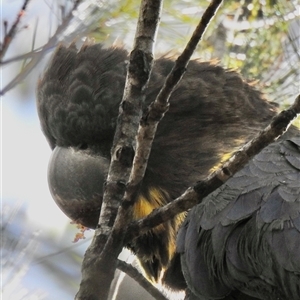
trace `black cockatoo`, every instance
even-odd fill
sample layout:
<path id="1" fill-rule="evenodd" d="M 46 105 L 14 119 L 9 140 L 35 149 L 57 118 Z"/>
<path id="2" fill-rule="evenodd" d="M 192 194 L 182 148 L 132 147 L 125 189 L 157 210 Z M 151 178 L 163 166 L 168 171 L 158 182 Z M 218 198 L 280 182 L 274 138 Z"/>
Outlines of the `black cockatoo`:
<path id="1" fill-rule="evenodd" d="M 160 281 L 174 290 L 189 288 L 192 299 L 299 299 L 300 263 L 299 245 L 300 237 L 300 174 L 299 131 L 292 127 L 280 141 L 268 147 L 231 180 L 190 211 L 187 216 L 181 215 L 155 228 L 127 245 L 137 256 L 146 276 L 153 281 Z M 96 228 L 101 206 L 102 194 L 110 159 L 110 152 L 117 120 L 118 108 L 122 99 L 129 54 L 121 48 L 104 48 L 98 44 L 84 45 L 79 51 L 73 44 L 69 47 L 59 46 L 38 85 L 37 94 L 37 106 L 42 129 L 53 151 L 48 170 L 49 186 L 54 199 L 67 216 L 87 227 Z M 247 140 L 251 138 L 270 122 L 277 110 L 275 105 L 265 100 L 259 92 L 242 80 L 239 74 L 210 63 L 195 61 L 190 62 L 186 74 L 170 98 L 170 109 L 159 125 L 150 156 L 145 176 L 134 209 L 134 219 L 141 218 L 176 198 L 188 187 L 207 176 L 209 172 Z M 172 59 L 163 57 L 155 61 L 146 95 L 145 107 L 154 100 L 173 65 Z M 181 223 L 184 222 L 178 236 L 176 249 L 176 236 Z"/>

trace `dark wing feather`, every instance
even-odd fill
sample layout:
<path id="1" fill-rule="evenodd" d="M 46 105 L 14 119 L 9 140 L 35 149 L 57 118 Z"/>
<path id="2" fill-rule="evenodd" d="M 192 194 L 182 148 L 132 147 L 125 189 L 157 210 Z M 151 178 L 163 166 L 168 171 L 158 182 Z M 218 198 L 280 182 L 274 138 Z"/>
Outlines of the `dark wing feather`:
<path id="1" fill-rule="evenodd" d="M 178 251 L 182 254 L 182 260 L 183 272 L 190 288 L 195 294 L 204 299 L 219 299 L 237 290 L 251 296 L 261 299 L 291 299 L 296 300 L 300 299 L 300 183 L 300 133 L 295 129 L 293 136 L 277 142 L 269 146 L 248 163 L 248 165 L 229 180 L 220 188 L 204 199 L 202 203 L 191 210 L 177 238 Z"/>
<path id="2" fill-rule="evenodd" d="M 116 124 L 119 104 L 122 98 L 126 72 L 126 67 L 127 51 L 115 48 L 103 49 L 99 43 L 94 45 L 83 46 L 79 51 L 73 46 L 67 48 L 62 45 L 57 49 L 48 68 L 43 77 L 39 82 L 37 90 L 37 107 L 42 129 L 52 149 L 56 146 L 65 147 L 78 147 L 82 146 L 96 148 L 91 150 L 97 152 L 101 151 L 103 155 L 109 156 L 113 136 Z"/>

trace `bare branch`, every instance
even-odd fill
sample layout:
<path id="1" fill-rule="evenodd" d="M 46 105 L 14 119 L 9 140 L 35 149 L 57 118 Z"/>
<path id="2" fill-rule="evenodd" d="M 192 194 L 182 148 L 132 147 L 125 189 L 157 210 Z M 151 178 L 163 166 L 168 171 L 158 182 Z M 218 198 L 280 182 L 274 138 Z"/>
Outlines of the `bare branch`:
<path id="1" fill-rule="evenodd" d="M 124 245 L 123 241 L 127 225 L 131 219 L 131 209 L 134 202 L 134 197 L 125 197 L 123 203 L 119 208 L 125 189 L 125 184 L 128 180 L 131 167 L 131 154 L 133 158 L 133 145 L 140 116 L 141 105 L 144 98 L 144 90 L 149 79 L 153 56 L 152 51 L 161 9 L 161 1 L 152 1 L 150 6 L 146 1 L 142 1 L 134 48 L 130 56 L 130 63 L 124 92 L 124 96 L 120 106 L 120 112 L 112 150 L 112 157 L 103 199 L 99 221 L 99 227 L 96 231 L 94 239 L 86 253 L 82 268 L 82 281 L 75 299 L 106 299 L 108 294 L 110 285 L 113 278 L 117 262 L 117 257 Z M 151 130 L 153 134 L 147 150 L 148 154 L 158 121 L 162 118 L 168 107 L 168 99 L 172 91 L 181 78 L 188 62 L 198 42 L 202 36 L 208 24 L 222 1 L 213 1 L 206 11 L 182 56 L 180 56 L 175 66 L 174 71 L 168 78 L 153 107 L 147 115 L 148 120 L 152 120 L 154 124 Z M 137 169 L 141 169 L 145 161 L 141 161 Z M 116 217 L 116 221 L 110 235 L 110 229 Z M 138 174 L 142 179 L 146 164 L 143 171 Z M 104 248 L 99 259 L 99 253 Z M 142 123 L 146 125 L 145 118 Z M 142 139 L 146 138 L 141 134 Z M 98 287 L 101 281 L 101 288 Z M 118 206 L 119 210 L 117 215 Z"/>
<path id="2" fill-rule="evenodd" d="M 34 57 L 38 52 L 42 51 L 42 48 L 39 48 L 37 49 L 24 54 L 15 56 L 15 57 L 10 58 L 6 60 L 0 61 L 0 66 L 6 65 L 20 60 L 25 60 Z"/>
<path id="3" fill-rule="evenodd" d="M 3 95 L 25 79 L 27 76 L 34 68 L 43 58 L 46 53 L 56 47 L 59 41 L 60 41 L 66 36 L 72 36 L 71 33 L 73 29 L 78 36 L 77 28 L 70 28 L 70 25 L 73 20 L 80 17 L 81 20 L 85 15 L 83 11 L 87 10 L 85 6 L 83 7 L 80 15 L 74 15 L 76 11 L 80 8 L 79 5 L 83 0 L 76 0 L 71 10 L 60 25 L 58 26 L 56 31 L 46 44 L 43 46 L 39 52 L 31 52 L 32 58 L 29 63 L 25 66 L 19 74 L 0 91 L 0 95 Z M 97 6 L 97 1 L 92 0 L 88 1 L 87 0 L 82 3 L 87 4 L 92 3 L 90 4 L 89 13 Z M 90 17 L 91 21 L 94 19 Z"/>
<path id="4" fill-rule="evenodd" d="M 125 185 L 129 178 L 134 152 L 133 146 L 141 114 L 141 109 L 145 96 L 144 92 L 149 80 L 152 66 L 153 56 L 152 52 L 156 35 L 161 12 L 162 0 L 149 1 L 145 0 L 141 2 L 140 12 L 133 50 L 130 55 L 130 62 L 124 92 L 123 99 L 120 105 L 120 112 L 112 149 L 112 157 L 105 188 L 99 221 L 99 227 L 96 229 L 93 241 L 85 254 L 82 266 L 82 279 L 79 290 L 76 296 L 77 300 L 86 299 L 107 299 L 110 287 L 117 265 L 117 258 L 123 247 L 123 241 L 127 225 L 130 221 L 130 209 L 121 207 L 117 217 L 117 212 L 125 191 Z M 114 227 L 111 233 L 111 227 L 115 223 Z"/>
<path id="5" fill-rule="evenodd" d="M 23 6 L 19 12 L 15 21 L 8 32 L 5 32 L 5 35 L 1 46 L 0 55 L 0 62 L 1 62 L 5 54 L 11 43 L 17 32 L 18 26 L 21 20 L 21 19 L 24 15 L 28 4 L 30 0 L 24 0 Z"/>
<path id="6" fill-rule="evenodd" d="M 132 265 L 120 260 L 118 260 L 118 264 L 117 266 L 121 271 L 125 273 L 133 279 L 151 295 L 157 300 L 169 300 L 156 288 L 134 267 Z"/>
<path id="7" fill-rule="evenodd" d="M 130 226 L 126 235 L 125 242 L 133 239 L 158 225 L 171 219 L 176 215 L 187 210 L 202 201 L 202 199 L 219 187 L 224 183 L 238 171 L 242 169 L 252 157 L 259 153 L 262 149 L 272 142 L 284 133 L 293 119 L 300 113 L 300 95 L 298 95 L 293 105 L 288 109 L 283 111 L 273 118 L 272 122 L 254 138 L 233 155 L 224 165 L 208 176 L 205 180 L 201 181 L 193 187 L 188 188 L 181 196 L 163 207 L 154 211 L 145 218 L 134 222 Z"/>
<path id="8" fill-rule="evenodd" d="M 169 106 L 169 98 L 174 89 L 184 74 L 189 61 L 198 43 L 201 39 L 208 25 L 222 2 L 222 0 L 213 0 L 204 13 L 190 40 L 182 54 L 178 58 L 175 63 L 175 65 L 170 73 L 167 77 L 165 83 L 154 102 L 150 106 L 147 114 L 143 117 L 138 130 L 137 141 L 137 147 L 136 154 L 134 158 L 133 167 L 130 177 L 129 184 L 125 194 L 126 201 L 134 201 L 134 195 L 139 187 L 139 185 L 143 178 L 146 168 L 151 149 L 152 144 L 156 131 L 159 122 L 167 111 Z"/>

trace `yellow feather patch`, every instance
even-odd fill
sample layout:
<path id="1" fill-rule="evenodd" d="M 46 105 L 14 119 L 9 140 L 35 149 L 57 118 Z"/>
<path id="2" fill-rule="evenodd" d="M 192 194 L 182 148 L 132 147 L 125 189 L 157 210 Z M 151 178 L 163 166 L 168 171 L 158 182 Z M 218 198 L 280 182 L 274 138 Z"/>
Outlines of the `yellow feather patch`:
<path id="1" fill-rule="evenodd" d="M 169 202 L 168 199 L 170 200 L 167 192 L 157 188 L 150 188 L 148 192 L 148 197 L 143 196 L 139 196 L 133 208 L 133 215 L 134 219 L 139 219 L 145 217 L 150 214 L 153 210 L 161 207 L 165 205 Z M 154 234 L 164 232 L 168 237 L 168 241 L 165 245 L 168 255 L 170 261 L 174 255 L 176 248 L 176 238 L 177 232 L 186 215 L 185 213 L 181 213 L 176 216 L 171 220 L 167 222 L 161 224 L 152 229 L 148 234 Z M 153 281 L 147 274 L 146 275 L 150 281 Z"/>
<path id="2" fill-rule="evenodd" d="M 230 147 L 234 147 L 235 149 L 229 152 L 221 153 L 219 155 L 219 163 L 218 163 L 212 167 L 209 171 L 209 173 L 211 173 L 215 171 L 223 165 L 226 161 L 230 159 L 233 154 L 244 144 L 245 144 L 246 140 L 242 138 L 238 139 L 237 139 L 231 143 L 233 145 Z M 225 145 L 223 148 L 224 149 L 226 149 Z"/>
<path id="3" fill-rule="evenodd" d="M 135 219 L 140 219 L 145 217 L 150 214 L 153 210 L 161 207 L 168 203 L 166 199 L 167 194 L 163 192 L 156 188 L 150 188 L 149 193 L 149 198 L 145 198 L 144 196 L 139 196 L 139 197 L 135 204 L 133 208 L 133 215 Z M 161 225 L 156 226 L 156 229 L 161 228 L 159 229 L 163 229 L 162 223 Z"/>

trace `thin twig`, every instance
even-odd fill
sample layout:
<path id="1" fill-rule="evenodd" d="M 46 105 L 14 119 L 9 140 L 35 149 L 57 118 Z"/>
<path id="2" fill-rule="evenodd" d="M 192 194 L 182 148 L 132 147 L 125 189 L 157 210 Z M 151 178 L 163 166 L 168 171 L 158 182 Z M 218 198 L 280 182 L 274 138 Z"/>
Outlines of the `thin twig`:
<path id="1" fill-rule="evenodd" d="M 189 209 L 202 201 L 202 199 L 219 187 L 224 183 L 238 171 L 242 169 L 252 157 L 259 153 L 262 149 L 272 142 L 284 133 L 293 119 L 300 113 L 300 95 L 298 95 L 293 105 L 288 109 L 283 111 L 273 118 L 272 122 L 254 138 L 246 144 L 237 152 L 221 167 L 214 172 L 205 179 L 194 186 L 189 188 L 179 197 L 165 206 L 152 212 L 152 213 L 143 219 L 134 222 L 129 227 L 126 235 L 125 242 L 130 241 L 158 225 L 171 219 L 178 214 Z"/>
<path id="2" fill-rule="evenodd" d="M 11 27 L 11 29 L 7 32 L 5 34 L 0 52 L 0 62 L 1 62 L 7 50 L 11 43 L 17 32 L 18 26 L 21 20 L 21 19 L 24 15 L 28 4 L 30 0 L 24 0 L 23 6 L 19 12 L 15 21 Z"/>
<path id="3" fill-rule="evenodd" d="M 34 68 L 43 58 L 45 54 L 56 46 L 59 40 L 60 36 L 64 31 L 73 18 L 73 12 L 77 9 L 79 4 L 82 1 L 80 0 L 74 3 L 73 7 L 64 21 L 57 29 L 55 33 L 49 40 L 41 49 L 41 51 L 34 53 L 32 58 L 31 60 L 14 79 L 10 82 L 0 91 L 0 95 L 2 96 L 3 95 L 11 89 L 15 87 L 18 83 L 22 82 L 27 76 Z"/>
<path id="4" fill-rule="evenodd" d="M 155 287 L 134 267 L 132 265 L 120 260 L 118 260 L 118 266 L 117 264 L 118 269 L 125 273 L 133 279 L 143 288 L 151 295 L 157 300 L 169 300 Z"/>
<path id="5" fill-rule="evenodd" d="M 26 59 L 32 58 L 38 53 L 42 51 L 42 47 L 39 48 L 24 54 L 20 55 L 18 55 L 14 57 L 4 60 L 0 62 L 0 66 L 3 66 L 11 63 L 14 62 Z"/>

